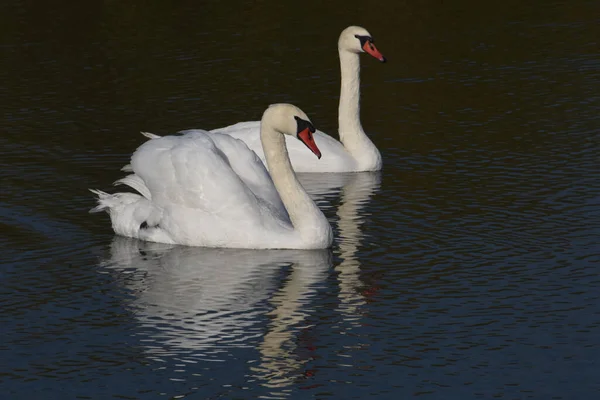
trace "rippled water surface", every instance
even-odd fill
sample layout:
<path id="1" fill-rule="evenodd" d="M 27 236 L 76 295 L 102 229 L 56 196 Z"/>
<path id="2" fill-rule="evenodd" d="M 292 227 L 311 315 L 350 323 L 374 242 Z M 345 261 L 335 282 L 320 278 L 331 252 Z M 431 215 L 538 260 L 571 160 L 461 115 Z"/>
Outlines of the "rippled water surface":
<path id="1" fill-rule="evenodd" d="M 295 398 L 592 399 L 600 393 L 600 69 L 598 5 L 593 1 L 508 1 L 499 6 L 474 1 L 376 2 L 183 2 L 155 5 L 138 2 L 29 2 L 13 0 L 0 4 L 1 91 L 0 306 L 0 384 L 3 399 Z M 336 239 L 331 251 L 272 251 L 190 248 L 149 243 L 113 236 L 107 215 L 87 213 L 95 203 L 87 188 L 109 189 L 133 150 L 143 141 L 139 130 L 165 134 L 187 128 L 211 129 L 240 121 L 258 119 L 267 104 L 284 101 L 299 105 L 320 129 L 336 137 L 339 72 L 336 43 L 339 32 L 349 24 L 363 24 L 373 35 L 388 64 L 362 56 L 362 124 L 384 156 L 383 172 L 300 177 L 333 225 Z"/>

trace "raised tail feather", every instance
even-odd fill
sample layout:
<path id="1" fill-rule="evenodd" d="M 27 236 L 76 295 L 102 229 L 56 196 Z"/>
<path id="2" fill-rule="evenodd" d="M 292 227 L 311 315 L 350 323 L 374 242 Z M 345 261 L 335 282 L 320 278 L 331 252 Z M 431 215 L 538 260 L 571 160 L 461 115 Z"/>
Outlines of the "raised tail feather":
<path id="1" fill-rule="evenodd" d="M 96 213 L 102 211 L 106 211 L 119 210 L 128 205 L 137 202 L 143 197 L 138 194 L 130 193 L 127 192 L 110 194 L 102 191 L 93 189 L 89 189 L 90 191 L 98 196 L 97 199 L 98 205 L 89 211 L 91 213 Z"/>
<path id="2" fill-rule="evenodd" d="M 144 182 L 139 176 L 134 174 L 131 174 L 127 176 L 114 182 L 114 186 L 121 184 L 126 185 L 132 188 L 138 192 L 144 197 L 150 201 L 152 197 L 151 194 Z"/>
<path id="3" fill-rule="evenodd" d="M 148 132 L 140 132 L 142 135 L 150 139 L 154 139 L 161 138 L 161 136 Z"/>
<path id="4" fill-rule="evenodd" d="M 114 195 L 104 192 L 100 190 L 92 189 L 88 189 L 93 193 L 97 195 L 98 205 L 95 207 L 89 210 L 89 213 L 95 213 L 107 210 L 113 206 L 115 206 L 118 199 L 116 199 Z"/>
<path id="5" fill-rule="evenodd" d="M 129 197 L 135 195 L 127 193 L 122 193 L 110 194 L 100 190 L 92 189 L 88 189 L 93 193 L 97 195 L 98 205 L 89 211 L 91 213 L 95 213 L 104 211 L 122 204 L 124 199 L 132 201 Z M 142 195 L 146 199 L 151 200 L 151 193 L 141 178 L 135 174 L 131 174 L 114 182 L 114 185 L 124 184 L 132 188 Z M 144 136 L 150 139 L 154 139 L 161 138 L 161 136 L 148 132 L 139 132 Z M 134 172 L 130 163 L 120 169 L 125 172 Z"/>

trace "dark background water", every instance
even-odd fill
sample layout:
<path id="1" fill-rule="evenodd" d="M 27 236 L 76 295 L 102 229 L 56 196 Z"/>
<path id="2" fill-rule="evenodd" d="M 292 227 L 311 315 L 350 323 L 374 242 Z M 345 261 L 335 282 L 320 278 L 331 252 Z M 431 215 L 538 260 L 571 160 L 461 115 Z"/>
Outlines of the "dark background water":
<path id="1" fill-rule="evenodd" d="M 401 398 L 464 399 L 477 398 L 592 399 L 600 393 L 600 45 L 600 8 L 596 1 L 506 1 L 501 4 L 471 1 L 286 2 L 280 1 L 81 2 L 4 1 L 0 6 L 1 199 L 0 276 L 0 390 L 9 399 L 199 398 Z M 187 128 L 210 129 L 245 120 L 258 120 L 267 104 L 284 101 L 300 106 L 320 129 L 336 137 L 339 72 L 336 44 L 339 31 L 353 23 L 368 29 L 389 61 L 384 65 L 362 56 L 362 124 L 384 156 L 383 173 L 302 178 L 333 224 L 337 236 L 332 251 L 309 252 L 216 250 L 161 246 L 114 237 L 107 216 L 86 213 L 95 203 L 87 188 L 109 189 L 133 150 L 143 141 L 139 130 L 164 134 Z"/>

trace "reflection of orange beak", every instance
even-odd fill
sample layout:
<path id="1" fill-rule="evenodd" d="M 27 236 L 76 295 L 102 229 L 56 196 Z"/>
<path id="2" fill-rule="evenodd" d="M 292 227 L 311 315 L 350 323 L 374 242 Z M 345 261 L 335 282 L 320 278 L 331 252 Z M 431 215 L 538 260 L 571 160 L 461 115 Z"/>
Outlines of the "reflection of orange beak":
<path id="1" fill-rule="evenodd" d="M 367 40 L 364 45 L 363 48 L 364 51 L 371 55 L 375 58 L 382 62 L 386 63 L 386 58 L 379 52 L 375 46 L 371 41 Z"/>
<path id="2" fill-rule="evenodd" d="M 312 132 L 311 133 L 308 127 L 297 134 L 298 139 L 302 141 L 320 160 L 321 156 L 321 153 L 316 144 L 314 140 L 314 138 Z"/>

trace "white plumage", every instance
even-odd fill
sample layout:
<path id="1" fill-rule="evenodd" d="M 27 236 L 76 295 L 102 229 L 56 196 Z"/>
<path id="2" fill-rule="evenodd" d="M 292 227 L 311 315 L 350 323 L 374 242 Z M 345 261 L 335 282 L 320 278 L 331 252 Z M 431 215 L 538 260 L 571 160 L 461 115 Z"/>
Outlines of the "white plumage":
<path id="1" fill-rule="evenodd" d="M 197 130 L 178 136 L 153 136 L 133 153 L 130 165 L 123 168 L 134 173 L 116 182 L 133 188 L 140 194 L 126 193 L 109 194 L 96 190 L 99 205 L 90 211 L 108 210 L 113 228 L 117 234 L 149 241 L 207 247 L 259 248 L 328 248 L 332 241 L 331 228 L 325 217 L 301 186 L 289 163 L 282 134 L 297 135 L 295 116 L 308 122 L 308 118 L 298 107 L 281 104 L 269 107 L 263 115 L 261 131 L 271 169 L 270 175 L 261 161 L 244 143 L 228 135 Z"/>

